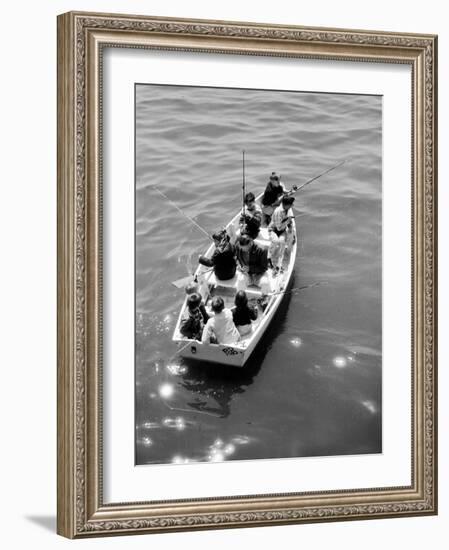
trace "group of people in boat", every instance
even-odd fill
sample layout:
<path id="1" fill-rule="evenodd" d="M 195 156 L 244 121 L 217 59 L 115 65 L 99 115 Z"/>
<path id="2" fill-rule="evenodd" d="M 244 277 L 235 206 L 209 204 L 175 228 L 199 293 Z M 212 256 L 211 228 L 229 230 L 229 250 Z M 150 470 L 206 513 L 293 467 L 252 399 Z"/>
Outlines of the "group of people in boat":
<path id="1" fill-rule="evenodd" d="M 213 269 L 216 281 L 227 281 L 236 278 L 234 307 L 230 309 L 225 307 L 224 300 L 219 295 L 212 298 L 208 313 L 195 283 L 187 286 L 187 308 L 180 326 L 180 332 L 184 337 L 212 343 L 229 344 L 234 343 L 252 331 L 252 322 L 256 320 L 258 315 L 258 309 L 249 305 L 245 289 L 251 285 L 260 288 L 262 296 L 267 296 L 271 291 L 268 269 L 274 278 L 283 272 L 284 251 L 294 245 L 293 216 L 292 206 L 295 199 L 292 195 L 296 187 L 288 192 L 277 174 L 272 172 L 261 201 L 261 205 L 257 204 L 255 196 L 252 192 L 246 193 L 238 231 L 221 230 L 213 234 L 214 250 L 210 257 L 200 256 L 199 263 Z M 262 227 L 267 227 L 270 243 L 268 248 L 256 242 Z"/>
<path id="2" fill-rule="evenodd" d="M 216 296 L 212 298 L 209 313 L 207 310 L 200 294 L 196 283 L 192 283 L 186 286 L 187 298 L 187 311 L 182 320 L 180 330 L 183 335 L 188 338 L 210 343 L 233 344 L 252 331 L 252 322 L 258 318 L 258 312 L 257 307 L 249 305 L 246 292 L 241 290 L 236 293 L 233 308 L 226 308 L 222 296 Z"/>

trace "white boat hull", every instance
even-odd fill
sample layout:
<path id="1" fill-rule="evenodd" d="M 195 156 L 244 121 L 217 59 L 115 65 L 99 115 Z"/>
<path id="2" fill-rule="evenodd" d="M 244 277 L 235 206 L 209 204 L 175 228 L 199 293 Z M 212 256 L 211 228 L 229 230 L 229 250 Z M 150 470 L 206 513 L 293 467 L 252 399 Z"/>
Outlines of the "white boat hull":
<path id="1" fill-rule="evenodd" d="M 211 344 L 187 339 L 180 333 L 179 329 L 182 318 L 187 306 L 187 297 L 184 301 L 173 336 L 173 341 L 180 343 L 179 355 L 186 358 L 204 362 L 237 367 L 243 367 L 263 337 L 285 296 L 286 291 L 292 279 L 296 258 L 297 244 L 296 239 L 290 250 L 285 252 L 290 255 L 283 273 L 274 278 L 270 268 L 267 272 L 272 292 L 266 309 L 261 313 L 250 334 L 238 342 L 232 345 Z M 199 282 L 200 292 L 204 301 L 209 298 L 211 287 L 216 287 L 219 295 L 220 286 L 226 292 L 236 293 L 236 277 L 230 281 L 217 281 L 213 273 L 200 265 L 194 274 Z M 262 246 L 266 246 L 269 241 L 267 228 L 261 228 L 260 237 L 255 241 Z M 232 234 L 238 226 L 240 215 L 239 212 L 227 226 L 228 233 Z M 247 291 L 248 297 L 260 295 L 261 294 L 251 286 Z M 213 250 L 213 244 L 207 251 L 206 256 L 211 257 Z M 293 231 L 296 238 L 296 230 L 295 221 L 293 220 Z"/>

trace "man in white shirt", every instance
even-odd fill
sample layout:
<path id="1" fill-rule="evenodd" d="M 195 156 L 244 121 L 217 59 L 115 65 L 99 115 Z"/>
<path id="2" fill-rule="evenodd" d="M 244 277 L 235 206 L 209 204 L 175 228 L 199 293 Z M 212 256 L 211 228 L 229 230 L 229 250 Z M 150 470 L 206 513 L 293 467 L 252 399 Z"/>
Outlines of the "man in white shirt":
<path id="1" fill-rule="evenodd" d="M 295 199 L 293 196 L 284 196 L 280 205 L 274 211 L 268 228 L 271 242 L 269 254 L 273 267 L 273 275 L 277 275 L 282 268 L 283 259 L 286 246 L 290 247 L 294 242 L 294 237 L 292 229 L 292 220 L 294 217 L 293 211 L 291 207 Z"/>

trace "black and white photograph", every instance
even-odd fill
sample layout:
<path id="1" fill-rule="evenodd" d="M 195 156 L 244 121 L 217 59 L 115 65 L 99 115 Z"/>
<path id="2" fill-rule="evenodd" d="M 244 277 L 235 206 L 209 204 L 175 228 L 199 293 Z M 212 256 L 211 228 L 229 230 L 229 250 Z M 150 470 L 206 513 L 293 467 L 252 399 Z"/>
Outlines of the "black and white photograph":
<path id="1" fill-rule="evenodd" d="M 274 89 L 243 89 L 136 83 L 135 87 L 135 465 L 373 454 L 382 452 L 382 97 L 378 95 L 345 94 L 278 90 Z"/>
<path id="2" fill-rule="evenodd" d="M 48 550 L 108 548 L 177 550 L 271 550 L 291 547 L 378 550 L 399 544 L 408 550 L 441 550 L 449 538 L 449 475 L 442 465 L 449 463 L 449 368 L 449 285 L 449 219 L 448 150 L 449 34 L 445 4 L 438 1 L 397 3 L 381 0 L 370 6 L 360 2 L 224 2 L 168 0 L 72 0 L 19 2 L 2 5 L 2 160 L 2 365 L 5 376 L 2 405 L 2 548 Z"/>

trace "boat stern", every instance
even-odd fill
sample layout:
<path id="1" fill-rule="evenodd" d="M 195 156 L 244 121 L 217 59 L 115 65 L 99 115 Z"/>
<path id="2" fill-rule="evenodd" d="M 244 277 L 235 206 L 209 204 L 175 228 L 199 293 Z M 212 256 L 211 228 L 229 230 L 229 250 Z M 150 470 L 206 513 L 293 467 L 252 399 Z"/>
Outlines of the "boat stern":
<path id="1" fill-rule="evenodd" d="M 237 367 L 243 367 L 247 358 L 246 349 L 237 346 L 203 343 L 193 340 L 186 342 L 186 340 L 178 340 L 179 343 L 184 344 L 178 352 L 180 356 L 188 359 Z"/>

